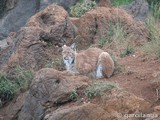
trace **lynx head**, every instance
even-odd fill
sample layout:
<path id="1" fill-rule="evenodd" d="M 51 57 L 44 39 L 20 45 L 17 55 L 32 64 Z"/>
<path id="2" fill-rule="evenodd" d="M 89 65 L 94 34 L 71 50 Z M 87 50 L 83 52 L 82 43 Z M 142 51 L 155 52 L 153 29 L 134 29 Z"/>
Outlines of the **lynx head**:
<path id="1" fill-rule="evenodd" d="M 65 64 L 67 65 L 65 66 L 69 66 L 73 64 L 74 64 L 75 60 L 75 43 L 73 43 L 70 47 L 65 45 L 62 47 L 63 51 L 62 52 L 63 59 Z"/>

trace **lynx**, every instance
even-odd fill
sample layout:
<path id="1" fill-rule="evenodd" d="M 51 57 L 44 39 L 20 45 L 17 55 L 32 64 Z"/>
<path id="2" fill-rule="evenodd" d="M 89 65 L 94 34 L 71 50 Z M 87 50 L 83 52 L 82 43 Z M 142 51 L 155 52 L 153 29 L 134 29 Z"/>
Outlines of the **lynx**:
<path id="1" fill-rule="evenodd" d="M 75 48 L 75 44 L 72 44 L 70 47 L 65 45 L 62 47 L 63 51 L 62 50 L 63 60 L 66 66 L 67 71 L 79 74 L 84 75 L 91 77 L 98 78 L 103 78 L 105 77 L 110 78 L 114 71 L 114 63 L 110 55 L 102 50 L 98 48 L 90 48 L 86 50 L 83 50 L 77 53 Z"/>

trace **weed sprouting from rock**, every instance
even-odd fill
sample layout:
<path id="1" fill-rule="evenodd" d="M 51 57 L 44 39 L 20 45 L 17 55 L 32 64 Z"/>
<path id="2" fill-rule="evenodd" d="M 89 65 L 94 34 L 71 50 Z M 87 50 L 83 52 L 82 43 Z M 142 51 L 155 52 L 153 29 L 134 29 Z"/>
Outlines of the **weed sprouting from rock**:
<path id="1" fill-rule="evenodd" d="M 85 96 L 86 96 L 91 99 L 92 98 L 96 96 L 101 95 L 105 92 L 103 91 L 114 89 L 112 88 L 116 88 L 116 84 L 109 82 L 95 81 L 97 82 L 94 82 L 86 88 L 85 92 Z"/>
<path id="2" fill-rule="evenodd" d="M 73 90 L 70 95 L 71 96 L 69 96 L 72 101 L 73 101 L 77 100 L 78 96 L 78 94 L 76 90 Z"/>

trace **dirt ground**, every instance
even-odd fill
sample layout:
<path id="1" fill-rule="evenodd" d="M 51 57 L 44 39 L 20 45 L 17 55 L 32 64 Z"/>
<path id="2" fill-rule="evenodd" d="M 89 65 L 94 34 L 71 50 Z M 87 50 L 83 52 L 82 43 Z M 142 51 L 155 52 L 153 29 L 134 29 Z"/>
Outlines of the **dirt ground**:
<path id="1" fill-rule="evenodd" d="M 118 83 L 119 87 L 129 92 L 134 94 L 139 97 L 144 99 L 152 103 L 154 104 L 152 105 L 158 105 L 160 104 L 160 100 L 158 100 L 159 95 L 158 97 L 156 90 L 160 89 L 160 87 L 158 87 L 160 84 L 160 60 L 155 58 L 155 59 L 148 58 L 144 56 L 140 55 L 137 52 L 136 54 L 124 57 L 125 58 L 119 59 L 118 64 L 120 66 L 121 72 L 117 72 L 110 78 L 106 80 L 109 81 L 113 81 L 117 83 Z"/>

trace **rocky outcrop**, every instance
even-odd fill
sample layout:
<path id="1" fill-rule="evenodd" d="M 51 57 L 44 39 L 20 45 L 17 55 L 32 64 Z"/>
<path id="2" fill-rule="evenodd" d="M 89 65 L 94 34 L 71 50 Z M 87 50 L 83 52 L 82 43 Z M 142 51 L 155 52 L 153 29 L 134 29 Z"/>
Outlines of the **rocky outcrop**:
<path id="1" fill-rule="evenodd" d="M 147 36 L 147 30 L 145 26 L 142 22 L 138 22 L 134 21 L 132 17 L 123 10 L 121 10 L 117 8 L 111 8 L 99 7 L 95 9 L 86 13 L 85 15 L 80 18 L 79 19 L 78 24 L 74 24 L 78 27 L 80 35 L 84 38 L 85 42 L 89 44 L 93 43 L 97 43 L 103 36 L 107 36 L 109 32 L 109 26 L 111 23 L 112 21 L 112 25 L 116 24 L 118 23 L 123 25 L 127 33 L 129 34 L 131 33 L 135 35 L 136 42 L 137 41 L 141 41 L 146 40 Z"/>
<path id="2" fill-rule="evenodd" d="M 88 84 L 82 80 L 86 80 L 86 77 L 82 77 L 65 75 L 65 73 L 57 71 L 53 69 L 48 69 L 43 69 L 39 71 L 34 79 L 28 94 L 25 101 L 24 105 L 19 115 L 19 120 L 23 120 L 24 119 L 28 120 L 31 119 L 38 120 L 43 119 L 47 111 L 47 109 L 49 113 L 49 109 L 56 109 L 58 105 L 59 106 L 67 103 L 70 102 L 70 97 L 69 97 L 72 91 L 80 89 L 83 89 Z"/>
<path id="3" fill-rule="evenodd" d="M 49 58 L 48 54 L 47 49 L 52 47 L 54 51 L 50 53 L 52 54 L 56 53 L 56 50 L 64 44 L 70 43 L 76 35 L 76 29 L 74 25 L 69 20 L 67 12 L 61 7 L 53 4 L 49 6 L 45 9 L 32 17 L 30 19 L 26 25 L 27 26 L 20 29 L 22 30 L 19 31 L 14 39 L 14 42 L 12 47 L 12 51 L 1 56 L 0 60 L 1 66 L 0 65 L 1 68 L 5 66 L 6 68 L 14 66 L 16 64 L 18 64 L 24 67 L 29 69 L 38 70 L 41 68 L 43 68 L 46 62 Z M 8 54 L 10 55 L 5 55 Z"/>
<path id="4" fill-rule="evenodd" d="M 125 30 L 127 34 L 131 34 L 134 36 L 134 40 L 133 41 L 138 44 L 142 42 L 146 41 L 147 37 L 148 31 L 144 23 L 135 21 L 131 15 L 130 15 L 124 10 L 116 8 L 100 7 L 98 7 L 86 13 L 81 17 L 78 19 L 72 19 L 72 22 L 77 26 L 79 34 L 81 35 L 84 41 L 81 42 L 89 45 L 94 43 L 98 43 L 98 42 L 103 36 L 107 36 L 110 30 L 110 25 L 114 25 L 119 24 L 124 27 L 124 31 Z"/>
<path id="5" fill-rule="evenodd" d="M 145 0 L 136 0 L 134 1 L 130 4 L 121 8 L 125 9 L 129 14 L 131 14 L 132 15 L 134 19 L 143 21 L 146 20 L 147 16 L 148 18 L 149 10 L 149 6 L 147 1 Z"/>
<path id="6" fill-rule="evenodd" d="M 7 37 L 10 32 L 16 32 L 22 27 L 25 25 L 29 18 L 37 12 L 44 9 L 44 8 L 53 3 L 57 3 L 57 4 L 62 6 L 66 9 L 67 9 L 72 5 L 73 5 L 78 1 L 76 0 L 3 0 L 4 4 L 3 3 L 0 9 L 0 15 L 4 15 L 3 16 L 0 20 L 0 40 L 1 40 Z M 3 8 L 5 9 L 2 9 Z"/>
<path id="7" fill-rule="evenodd" d="M 86 103 L 80 106 L 67 107 L 62 109 L 62 108 L 56 110 L 50 114 L 46 115 L 44 119 L 47 120 L 79 120 L 77 119 L 84 120 L 111 120 L 111 118 L 113 119 L 114 117 L 112 116 L 102 108 L 99 106 L 95 104 L 90 103 Z"/>
<path id="8" fill-rule="evenodd" d="M 70 96 L 73 90 L 77 90 L 77 93 L 83 97 L 84 98 L 83 94 L 86 87 L 89 83 L 88 84 L 89 79 L 87 77 L 79 76 L 75 76 L 71 74 L 69 74 L 65 72 L 60 72 L 53 69 L 42 69 L 37 73 L 35 78 L 34 79 L 30 89 L 25 101 L 24 105 L 19 115 L 19 120 L 25 119 L 30 120 L 28 119 L 40 120 L 38 119 L 53 120 L 74 120 L 78 119 L 85 120 L 98 120 L 96 119 L 104 120 L 102 119 L 107 120 L 113 119 L 118 120 L 122 119 L 118 116 L 119 113 L 124 114 L 133 114 L 139 112 L 145 113 L 149 113 L 152 111 L 151 106 L 151 104 L 140 98 L 121 90 L 112 90 L 112 91 L 107 93 L 107 91 L 101 98 L 101 103 L 99 104 L 95 102 L 88 103 L 80 102 L 74 103 L 70 101 Z"/>
<path id="9" fill-rule="evenodd" d="M 26 22 L 31 16 L 35 14 L 37 10 L 36 5 L 37 4 L 36 0 L 7 0 L 6 5 L 6 9 L 4 11 L 4 15 L 0 20 L 0 40 L 5 39 L 3 38 L 7 37 L 10 32 L 15 32 L 19 30 L 20 28 L 20 27 L 24 26 Z"/>
<path id="10" fill-rule="evenodd" d="M 0 119 L 3 120 L 13 120 L 17 119 L 18 116 L 20 111 L 22 108 L 24 104 L 27 93 L 28 94 L 26 91 L 25 93 L 21 93 L 18 97 L 9 103 L 10 104 L 5 107 L 1 109 L 0 110 Z"/>
<path id="11" fill-rule="evenodd" d="M 122 90 L 116 88 L 105 92 L 100 96 L 95 99 L 87 99 L 84 93 L 88 85 L 90 85 L 92 80 L 84 76 L 75 75 L 65 71 L 61 72 L 51 68 L 44 68 L 37 72 L 28 92 L 22 94 L 8 106 L 0 110 L 0 118 L 5 119 L 9 119 L 16 120 L 14 119 L 23 120 L 32 120 L 30 119 L 38 120 L 42 119 L 47 120 L 78 120 L 76 119 L 85 120 L 113 120 L 111 119 L 118 120 L 123 120 L 127 117 L 122 115 L 129 114 L 143 113 L 145 114 L 154 112 L 151 107 L 152 105 L 148 102 L 143 99 L 139 98 L 134 95 Z M 72 101 L 70 96 L 75 90 L 78 95 L 77 101 Z M 157 106 L 156 110 L 159 108 Z M 133 120 L 133 118 L 130 119 Z"/>

